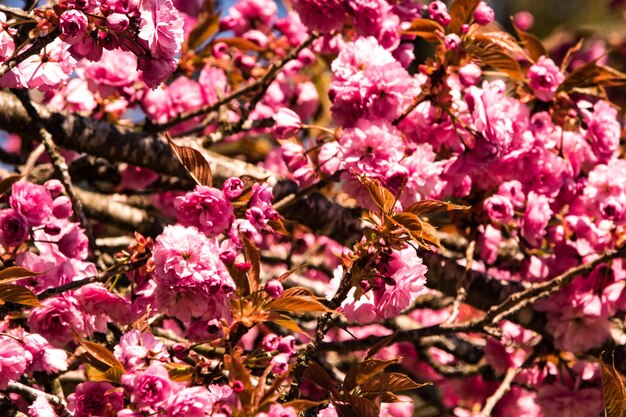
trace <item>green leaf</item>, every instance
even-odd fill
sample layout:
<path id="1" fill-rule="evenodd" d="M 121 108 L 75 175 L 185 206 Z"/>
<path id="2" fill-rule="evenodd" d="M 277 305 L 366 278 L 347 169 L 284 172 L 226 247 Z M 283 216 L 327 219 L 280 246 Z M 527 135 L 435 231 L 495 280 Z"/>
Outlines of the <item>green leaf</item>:
<path id="1" fill-rule="evenodd" d="M 605 417 L 626 417 L 626 389 L 624 385 L 623 378 L 615 368 L 613 354 L 611 358 L 612 360 L 610 366 L 605 363 L 603 359 L 604 351 L 599 358 L 601 367 L 602 377 L 602 384 L 605 407 Z"/>
<path id="2" fill-rule="evenodd" d="M 474 11 L 480 1 L 481 0 L 455 0 L 452 4 L 449 10 L 449 13 L 451 17 L 451 23 L 448 25 L 452 33 L 460 34 L 462 25 L 470 22 Z"/>
<path id="3" fill-rule="evenodd" d="M 411 26 L 405 30 L 402 31 L 403 34 L 406 34 L 418 36 L 430 42 L 437 42 L 440 38 L 435 34 L 438 32 L 445 35 L 445 29 L 437 22 L 433 20 L 429 19 L 417 18 L 411 22 Z"/>
<path id="4" fill-rule="evenodd" d="M 30 306 L 35 307 L 41 305 L 36 295 L 29 289 L 23 286 L 14 284 L 0 284 L 0 305 L 8 302 Z"/>
<path id="5" fill-rule="evenodd" d="M 20 279 L 32 277 L 42 274 L 42 272 L 34 272 L 28 269 L 21 266 L 12 266 L 7 268 L 0 270 L 0 284 L 10 283 Z"/>
<path id="6" fill-rule="evenodd" d="M 179 146 L 174 143 L 169 135 L 167 133 L 166 135 L 169 145 L 178 159 L 194 180 L 200 185 L 212 186 L 212 175 L 210 166 L 206 159 L 201 152 L 193 148 L 186 146 Z"/>

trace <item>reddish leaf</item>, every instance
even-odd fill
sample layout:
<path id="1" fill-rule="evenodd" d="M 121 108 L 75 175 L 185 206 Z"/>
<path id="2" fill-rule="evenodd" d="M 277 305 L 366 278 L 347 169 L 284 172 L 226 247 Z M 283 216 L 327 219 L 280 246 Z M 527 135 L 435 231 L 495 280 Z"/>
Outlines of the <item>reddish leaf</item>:
<path id="1" fill-rule="evenodd" d="M 195 368 L 189 365 L 184 364 L 172 363 L 165 363 L 164 365 L 168 372 L 169 378 L 174 381 L 179 382 L 190 382 L 195 372 Z"/>
<path id="2" fill-rule="evenodd" d="M 429 384 L 419 384 L 415 382 L 409 377 L 406 375 L 398 373 L 384 373 L 375 375 L 366 381 L 359 385 L 362 393 L 380 393 L 388 391 L 393 392 L 411 390 L 419 388 Z"/>
<path id="3" fill-rule="evenodd" d="M 287 237 L 291 236 L 291 235 L 285 227 L 284 223 L 281 219 L 278 219 L 274 220 L 269 220 L 268 222 L 268 226 L 270 227 L 277 233 Z"/>
<path id="4" fill-rule="evenodd" d="M 307 368 L 302 375 L 307 379 L 316 384 L 323 389 L 330 390 L 335 384 L 333 380 L 326 370 L 314 361 L 310 360 Z"/>
<path id="5" fill-rule="evenodd" d="M 270 321 L 276 324 L 298 333 L 304 334 L 305 333 L 294 320 L 287 316 L 282 314 L 275 313 L 271 313 L 269 317 Z"/>
<path id="6" fill-rule="evenodd" d="M 523 80 L 524 75 L 519 64 L 516 59 L 511 56 L 501 48 L 492 44 L 484 46 L 471 45 L 467 48 L 469 52 L 479 58 L 484 65 L 490 66 L 510 76 L 514 80 L 518 81 Z"/>
<path id="7" fill-rule="evenodd" d="M 605 363 L 601 354 L 599 359 L 600 361 L 602 376 L 602 383 L 606 417 L 626 417 L 626 389 L 624 385 L 623 378 L 615 368 L 613 355 L 611 365 L 609 366 Z"/>
<path id="8" fill-rule="evenodd" d="M 481 0 L 455 0 L 452 4 L 449 10 L 449 13 L 451 17 L 451 22 L 449 25 L 450 30 L 455 33 L 460 34 L 462 25 L 467 23 L 471 20 L 474 11 L 480 1 Z"/>
<path id="9" fill-rule="evenodd" d="M 7 193 L 12 189 L 12 185 L 25 176 L 22 175 L 10 175 L 0 180 L 0 195 L 6 194 Z"/>
<path id="10" fill-rule="evenodd" d="M 442 201 L 434 200 L 423 200 L 410 205 L 405 211 L 413 213 L 417 215 L 423 215 L 432 213 L 437 212 L 443 212 L 459 210 L 466 210 L 471 208 L 470 206 L 458 205 L 451 203 Z"/>
<path id="11" fill-rule="evenodd" d="M 212 186 L 212 175 L 210 165 L 200 151 L 187 146 L 179 146 L 174 143 L 169 135 L 166 134 L 169 145 L 181 163 L 196 182 L 197 184 L 202 185 Z"/>
<path id="12" fill-rule="evenodd" d="M 479 46 L 486 47 L 492 46 L 498 48 L 506 53 L 515 55 L 518 54 L 525 56 L 525 52 L 521 47 L 513 36 L 506 32 L 502 31 L 479 31 L 473 35 L 473 41 L 477 43 Z"/>
<path id="13" fill-rule="evenodd" d="M 80 345 L 84 348 L 87 354 L 87 362 L 95 368 L 102 372 L 105 372 L 112 368 L 118 367 L 124 370 L 123 366 L 115 356 L 105 346 L 92 342 L 84 340 L 79 340 Z"/>
<path id="14" fill-rule="evenodd" d="M 241 381 L 245 388 L 239 394 L 240 401 L 244 404 L 251 404 L 254 388 L 251 382 L 250 376 L 250 372 L 243 364 L 239 353 L 235 353 L 232 355 L 224 355 L 223 362 L 224 360 L 224 367 L 228 372 L 228 377 L 230 382 Z"/>
<path id="15" fill-rule="evenodd" d="M 34 272 L 28 269 L 21 266 L 13 266 L 0 270 L 0 284 L 9 283 L 13 282 L 20 279 L 32 277 L 43 274 L 39 272 Z"/>
<path id="16" fill-rule="evenodd" d="M 245 39 L 237 37 L 233 37 L 231 38 L 220 38 L 216 40 L 216 42 L 225 43 L 226 45 L 240 49 L 242 51 L 251 51 L 260 52 L 265 49 L 255 43 Z"/>
<path id="17" fill-rule="evenodd" d="M 279 298 L 274 299 L 267 304 L 268 309 L 277 311 L 300 312 L 326 312 L 331 311 L 313 297 L 301 296 L 284 296 L 284 295 Z"/>
<path id="18" fill-rule="evenodd" d="M 283 404 L 284 407 L 291 407 L 295 409 L 296 413 L 300 413 L 309 409 L 318 407 L 327 403 L 324 401 L 314 401 L 302 399 L 290 401 Z"/>
<path id="19" fill-rule="evenodd" d="M 568 75 L 559 88 L 563 91 L 568 91 L 576 89 L 582 89 L 590 87 L 604 87 L 626 85 L 626 74 L 609 67 L 598 64 L 596 60 L 578 68 Z"/>
<path id="20" fill-rule="evenodd" d="M 202 45 L 208 38 L 216 33 L 219 28 L 220 14 L 214 12 L 214 4 L 213 0 L 205 0 L 196 24 L 189 34 L 187 44 L 188 49 L 195 49 Z"/>
<path id="21" fill-rule="evenodd" d="M 540 39 L 534 35 L 524 31 L 519 28 L 514 24 L 513 25 L 518 36 L 524 45 L 528 52 L 530 57 L 533 61 L 537 61 L 541 56 L 548 56 L 546 49 Z"/>
<path id="22" fill-rule="evenodd" d="M 570 48 L 567 52 L 561 64 L 561 72 L 566 72 L 567 69 L 572 59 L 582 48 L 584 41 L 584 39 L 580 39 L 577 43 L 577 44 Z"/>
<path id="23" fill-rule="evenodd" d="M 348 394 L 346 397 L 349 403 L 358 417 L 379 417 L 380 413 L 380 401 L 376 401 L 361 397 L 353 395 Z"/>
<path id="24" fill-rule="evenodd" d="M 422 246 L 426 247 L 431 244 L 439 248 L 442 248 L 435 228 L 427 222 L 421 220 L 416 214 L 408 212 L 398 212 L 388 219 L 398 226 L 408 234 L 413 241 Z"/>
<path id="25" fill-rule="evenodd" d="M 20 285 L 10 284 L 0 284 L 0 305 L 6 302 L 10 302 L 34 307 L 41 305 L 36 295 L 29 289 L 25 287 Z"/>
<path id="26" fill-rule="evenodd" d="M 394 195 L 388 190 L 378 181 L 374 179 L 364 176 L 357 176 L 360 182 L 365 186 L 369 193 L 373 201 L 383 213 L 390 213 L 395 205 L 396 199 Z"/>
<path id="27" fill-rule="evenodd" d="M 438 32 L 444 35 L 445 29 L 439 23 L 433 20 L 429 19 L 418 18 L 413 20 L 410 27 L 402 31 L 403 34 L 408 34 L 418 36 L 430 42 L 437 42 L 439 38 L 436 34 Z"/>
<path id="28" fill-rule="evenodd" d="M 350 391 L 373 376 L 383 372 L 385 368 L 392 364 L 397 363 L 398 359 L 394 359 L 385 361 L 374 359 L 370 359 L 358 363 L 353 366 L 346 375 L 343 384 L 344 391 Z"/>
<path id="29" fill-rule="evenodd" d="M 370 348 L 367 353 L 365 359 L 368 359 L 372 357 L 382 349 L 388 346 L 394 342 L 397 336 L 398 331 L 396 330 L 395 332 L 387 336 L 383 339 L 381 340 Z"/>

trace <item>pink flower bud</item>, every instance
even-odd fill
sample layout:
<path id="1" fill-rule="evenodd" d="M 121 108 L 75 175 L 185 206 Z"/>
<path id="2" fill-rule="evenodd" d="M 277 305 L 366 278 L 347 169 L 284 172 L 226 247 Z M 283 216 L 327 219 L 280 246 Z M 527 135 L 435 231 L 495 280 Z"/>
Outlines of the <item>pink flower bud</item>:
<path id="1" fill-rule="evenodd" d="M 492 23 L 495 19 L 495 15 L 494 10 L 490 7 L 484 2 L 480 2 L 474 11 L 474 18 L 477 23 L 482 26 Z"/>
<path id="2" fill-rule="evenodd" d="M 428 9 L 430 18 L 445 26 L 450 23 L 451 19 L 446 6 L 442 1 L 437 0 L 429 4 Z"/>
<path id="3" fill-rule="evenodd" d="M 278 345 L 278 351 L 282 353 L 288 354 L 292 354 L 296 352 L 296 340 L 294 336 L 288 335 L 290 336 L 287 336 L 281 337 L 280 341 Z"/>
<path id="4" fill-rule="evenodd" d="M 243 181 L 240 178 L 234 177 L 227 179 L 224 183 L 222 187 L 222 191 L 225 197 L 231 200 L 235 199 L 241 195 L 243 191 L 244 185 Z"/>
<path id="5" fill-rule="evenodd" d="M 273 334 L 267 334 L 262 340 L 261 345 L 264 350 L 268 352 L 271 352 L 277 350 L 279 345 L 280 339 L 277 335 Z"/>
<path id="6" fill-rule="evenodd" d="M 481 68 L 477 65 L 473 63 L 470 63 L 465 65 L 459 69 L 459 75 L 461 83 L 466 87 L 473 86 L 471 85 L 476 85 L 480 78 L 482 74 Z"/>
<path id="7" fill-rule="evenodd" d="M 284 374 L 288 369 L 289 365 L 289 354 L 280 354 L 276 355 L 270 362 L 271 367 L 272 365 L 272 369 L 271 371 L 273 374 L 280 375 Z"/>
<path id="8" fill-rule="evenodd" d="M 457 49 L 460 45 L 461 44 L 461 40 L 459 36 L 455 34 L 448 34 L 450 35 L 446 35 L 444 39 L 444 43 L 447 49 L 449 50 L 453 50 Z"/>
<path id="9" fill-rule="evenodd" d="M 72 204 L 69 198 L 65 196 L 58 196 L 53 202 L 52 214 L 59 219 L 63 219 L 67 218 L 71 216 L 73 212 L 72 208 Z"/>
<path id="10" fill-rule="evenodd" d="M 275 122 L 274 132 L 277 137 L 281 139 L 284 139 L 294 135 L 298 132 L 302 125 L 300 118 L 295 112 L 287 108 L 280 108 L 273 118 Z"/>
<path id="11" fill-rule="evenodd" d="M 283 292 L 283 287 L 280 281 L 279 281 L 275 279 L 271 279 L 266 283 L 265 290 L 269 296 L 273 298 L 277 298 L 281 296 Z"/>
<path id="12" fill-rule="evenodd" d="M 55 198 L 60 195 L 64 188 L 63 184 L 58 180 L 56 179 L 52 179 L 45 182 L 44 185 L 48 190 L 50 193 L 52 198 Z"/>
<path id="13" fill-rule="evenodd" d="M 232 390 L 236 393 L 239 393 L 243 391 L 244 389 L 244 385 L 242 381 L 238 380 L 237 380 L 233 382 L 231 386 Z"/>
<path id="14" fill-rule="evenodd" d="M 212 50 L 212 55 L 217 59 L 221 59 L 225 56 L 228 49 L 228 47 L 226 43 L 222 42 L 218 42 L 213 45 Z"/>
<path id="15" fill-rule="evenodd" d="M 61 39 L 70 44 L 75 44 L 80 42 L 85 37 L 88 24 L 87 16 L 83 13 L 77 10 L 67 10 L 61 14 L 60 19 Z"/>
<path id="16" fill-rule="evenodd" d="M 107 27 L 114 32 L 122 32 L 126 30 L 129 26 L 129 19 L 126 15 L 119 13 L 112 13 L 106 17 L 106 23 Z"/>
<path id="17" fill-rule="evenodd" d="M 524 31 L 531 29 L 534 24 L 534 19 L 533 15 L 529 12 L 525 11 L 520 11 L 514 15 L 513 20 L 515 26 Z"/>

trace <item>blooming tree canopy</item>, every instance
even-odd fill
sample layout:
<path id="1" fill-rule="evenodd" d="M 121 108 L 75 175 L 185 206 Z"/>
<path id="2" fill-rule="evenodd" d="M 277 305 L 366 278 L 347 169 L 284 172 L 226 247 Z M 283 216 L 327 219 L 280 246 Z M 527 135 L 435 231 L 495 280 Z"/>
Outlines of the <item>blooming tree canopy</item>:
<path id="1" fill-rule="evenodd" d="M 545 43 L 528 31 L 534 22 L 531 13 L 515 14 L 507 33 L 490 4 L 479 0 L 432 1 L 392 0 L 239 0 L 224 6 L 210 0 L 57 0 L 42 5 L 32 1 L 23 9 L 0 5 L 0 163 L 0 415 L 38 417 L 316 417 L 432 416 L 623 417 L 626 403 L 622 373 L 626 372 L 626 165 L 621 108 L 626 75 L 611 67 L 601 42 Z"/>

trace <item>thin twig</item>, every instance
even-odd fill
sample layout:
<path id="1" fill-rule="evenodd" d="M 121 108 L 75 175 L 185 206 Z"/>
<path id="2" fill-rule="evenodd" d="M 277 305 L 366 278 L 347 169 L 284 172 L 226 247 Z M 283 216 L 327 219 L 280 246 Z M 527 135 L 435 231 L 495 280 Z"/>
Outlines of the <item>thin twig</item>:
<path id="1" fill-rule="evenodd" d="M 155 125 L 150 129 L 158 132 L 166 130 L 177 124 L 194 118 L 195 117 L 216 111 L 222 106 L 234 100 L 260 89 L 259 96 L 263 96 L 266 90 L 274 79 L 286 64 L 297 57 L 302 50 L 310 46 L 312 42 L 321 35 L 315 34 L 311 34 L 308 39 L 293 50 L 277 63 L 272 64 L 264 75 L 255 82 L 244 87 L 219 100 L 215 103 L 189 112 L 181 113 L 166 123 Z M 242 117 L 242 123 L 246 121 L 247 117 Z"/>
<path id="2" fill-rule="evenodd" d="M 74 212 L 86 234 L 88 238 L 91 251 L 94 257 L 98 261 L 100 268 L 105 267 L 100 262 L 100 252 L 96 244 L 92 229 L 84 211 L 83 206 L 74 189 L 68 166 L 64 158 L 61 154 L 50 133 L 44 126 L 43 122 L 37 111 L 32 104 L 26 90 L 12 90 L 18 99 L 19 99 L 26 110 L 29 116 L 38 127 L 42 142 L 64 186 L 66 193 L 72 204 Z"/>
<path id="3" fill-rule="evenodd" d="M 588 263 L 572 268 L 549 281 L 531 287 L 513 294 L 505 301 L 492 307 L 483 317 L 468 322 L 455 324 L 447 323 L 439 324 L 406 331 L 398 332 L 395 337 L 394 342 L 411 341 L 416 341 L 424 337 L 460 333 L 482 332 L 493 333 L 494 326 L 502 320 L 518 312 L 536 301 L 548 297 L 573 281 L 577 276 L 590 273 L 594 268 L 613 259 L 624 257 L 626 253 L 626 248 L 622 247 L 615 251 L 607 253 Z M 385 336 L 371 336 L 361 339 L 323 343 L 319 345 L 318 350 L 323 351 L 348 351 L 361 350 L 374 345 L 387 337 Z"/>
<path id="4" fill-rule="evenodd" d="M 494 393 L 487 399 L 484 407 L 478 416 L 482 417 L 490 417 L 492 412 L 494 408 L 497 404 L 502 398 L 511 388 L 511 384 L 514 379 L 522 370 L 521 366 L 520 368 L 509 368 L 506 373 L 505 376 L 500 385 Z"/>
<path id="5" fill-rule="evenodd" d="M 115 265 L 99 274 L 81 279 L 82 280 L 73 281 L 58 287 L 48 289 L 42 292 L 37 296 L 40 301 L 53 296 L 61 294 L 65 292 L 77 289 L 89 284 L 103 282 L 107 281 L 109 278 L 135 270 L 145 265 L 148 259 L 147 257 L 132 262 Z"/>
<path id="6" fill-rule="evenodd" d="M 59 417 L 70 417 L 71 415 L 66 408 L 67 404 L 63 400 L 56 396 L 20 383 L 18 382 L 9 382 L 5 391 L 18 394 L 27 400 L 31 402 L 35 401 L 39 397 L 44 397 L 48 402 L 54 406 Z"/>

